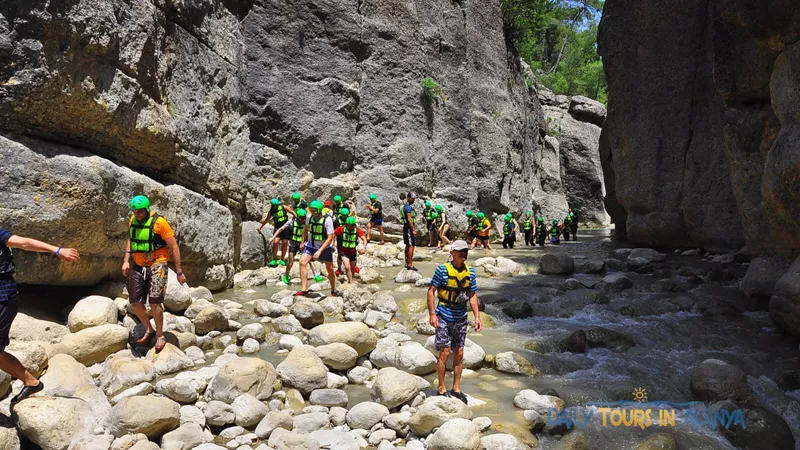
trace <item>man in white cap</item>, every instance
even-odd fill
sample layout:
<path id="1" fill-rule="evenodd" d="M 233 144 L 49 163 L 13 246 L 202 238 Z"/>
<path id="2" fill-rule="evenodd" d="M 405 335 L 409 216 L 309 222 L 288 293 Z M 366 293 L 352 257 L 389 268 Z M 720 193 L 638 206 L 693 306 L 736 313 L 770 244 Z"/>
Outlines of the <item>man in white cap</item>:
<path id="1" fill-rule="evenodd" d="M 433 275 L 427 295 L 427 302 L 431 326 L 435 327 L 435 349 L 440 352 L 437 363 L 438 389 L 439 395 L 455 397 L 467 404 L 467 399 L 460 389 L 460 384 L 463 367 L 464 348 L 468 325 L 468 308 L 472 310 L 475 318 L 475 331 L 480 332 L 482 328 L 478 304 L 476 272 L 466 264 L 470 245 L 462 240 L 456 240 L 451 246 L 451 255 L 452 261 L 438 266 Z M 447 391 L 444 383 L 446 363 L 452 350 L 453 356 L 453 386 L 451 391 Z"/>

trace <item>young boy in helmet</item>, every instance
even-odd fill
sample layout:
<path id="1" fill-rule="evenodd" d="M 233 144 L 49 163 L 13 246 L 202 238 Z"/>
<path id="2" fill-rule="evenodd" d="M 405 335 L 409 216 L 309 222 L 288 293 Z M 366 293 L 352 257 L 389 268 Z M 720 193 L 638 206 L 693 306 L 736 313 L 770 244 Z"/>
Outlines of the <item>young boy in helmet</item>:
<path id="1" fill-rule="evenodd" d="M 539 216 L 536 220 L 536 242 L 538 245 L 543 247 L 545 244 L 547 233 L 547 227 L 544 221 L 544 217 Z"/>
<path id="2" fill-rule="evenodd" d="M 466 264 L 469 246 L 464 240 L 456 240 L 451 247 L 451 262 L 438 266 L 433 275 L 427 295 L 427 302 L 430 324 L 435 330 L 435 349 L 440 352 L 437 363 L 438 393 L 445 396 L 452 396 L 467 404 L 467 397 L 459 390 L 463 366 L 464 347 L 468 328 L 468 310 L 471 309 L 475 318 L 475 331 L 480 333 L 482 326 L 476 292 L 478 288 L 475 270 Z M 451 392 L 447 392 L 445 384 L 446 363 L 451 352 L 453 353 L 453 383 Z"/>
<path id="3" fill-rule="evenodd" d="M 426 228 L 428 232 L 428 247 L 433 247 L 435 242 L 436 237 L 438 234 L 436 230 L 436 212 L 432 205 L 431 201 L 424 201 L 423 216 L 426 224 Z"/>
<path id="4" fill-rule="evenodd" d="M 163 332 L 164 300 L 166 292 L 168 275 L 168 261 L 172 252 L 178 282 L 182 285 L 186 283 L 186 278 L 182 271 L 180 252 L 176 241 L 174 232 L 166 220 L 155 212 L 150 212 L 150 200 L 145 195 L 138 195 L 130 201 L 129 207 L 133 214 L 129 221 L 129 234 L 122 266 L 123 275 L 129 278 L 128 284 L 129 302 L 134 313 L 145 328 L 145 334 L 135 343 L 146 346 L 154 333 L 145 306 L 145 300 L 149 302 L 156 328 L 155 330 L 156 338 L 155 348 L 157 352 L 162 350 L 167 342 Z M 129 256 L 133 254 L 134 264 L 132 269 L 129 262 Z"/>
<path id="5" fill-rule="evenodd" d="M 334 231 L 340 246 L 339 253 L 341 260 L 344 265 L 347 278 L 349 283 L 353 283 L 353 275 L 357 260 L 357 254 L 365 254 L 367 242 L 364 232 L 358 227 L 356 217 L 350 216 L 344 220 L 344 225 L 337 227 Z M 359 239 L 362 243 L 362 248 L 358 251 L 356 250 Z"/>
<path id="6" fill-rule="evenodd" d="M 308 206 L 307 201 L 303 200 L 301 194 L 298 192 L 294 192 L 291 197 L 294 211 L 295 210 L 302 209 L 306 209 Z"/>
<path id="7" fill-rule="evenodd" d="M 550 228 L 550 237 L 551 235 L 550 242 L 552 244 L 560 244 L 560 235 L 559 222 L 557 219 L 553 219 L 552 224 Z"/>
<path id="8" fill-rule="evenodd" d="M 12 413 L 15 404 L 44 389 L 44 385 L 26 369 L 24 365 L 13 355 L 5 351 L 10 342 L 9 336 L 12 324 L 18 312 L 20 304 L 17 286 L 14 278 L 15 268 L 13 257 L 12 248 L 41 253 L 50 253 L 61 260 L 71 262 L 77 262 L 80 258 L 78 251 L 73 248 L 62 248 L 37 240 L 16 235 L 0 226 L 0 370 L 23 382 L 23 387 L 11 400 Z"/>
<path id="9" fill-rule="evenodd" d="M 491 227 L 491 223 L 488 218 L 487 219 L 482 211 L 477 214 L 478 222 L 476 229 L 477 234 L 476 238 L 479 245 L 481 245 L 488 250 L 492 251 L 489 240 L 490 233 Z"/>
<path id="10" fill-rule="evenodd" d="M 450 226 L 448 222 L 447 215 L 442 205 L 436 205 L 435 208 L 436 212 L 436 216 L 435 223 L 437 228 L 437 232 L 439 237 L 439 243 L 436 248 L 441 248 L 442 243 L 449 246 L 452 242 L 449 237 Z"/>
<path id="11" fill-rule="evenodd" d="M 280 229 L 276 231 L 276 234 L 282 233 L 286 229 L 290 230 L 290 238 L 288 248 L 288 255 L 285 273 L 282 277 L 283 284 L 290 285 L 290 272 L 293 265 L 296 254 L 300 252 L 301 247 L 303 240 L 303 233 L 305 226 L 307 213 L 305 209 L 298 209 L 296 212 L 297 216 L 289 219 Z"/>
<path id="12" fill-rule="evenodd" d="M 514 244 L 516 240 L 516 233 L 517 223 L 513 217 L 512 213 L 510 212 L 505 215 L 504 220 L 503 232 L 504 236 L 503 243 L 502 241 L 503 248 L 514 248 Z"/>
<path id="13" fill-rule="evenodd" d="M 319 260 L 325 264 L 331 288 L 331 296 L 338 296 L 334 286 L 336 281 L 333 264 L 333 250 L 331 246 L 335 237 L 333 225 L 333 220 L 330 216 L 322 214 L 323 206 L 322 202 L 315 200 L 309 204 L 311 214 L 306 215 L 306 225 L 303 232 L 303 240 L 306 244 L 300 260 L 300 274 L 302 289 L 294 294 L 300 296 L 308 296 L 308 264 L 313 260 Z"/>
<path id="14" fill-rule="evenodd" d="M 467 225 L 468 229 L 467 231 L 469 242 L 473 249 L 477 244 L 477 233 L 476 229 L 478 224 L 478 220 L 477 215 L 472 212 L 471 210 L 467 210 L 465 214 L 467 218 Z"/>
<path id="15" fill-rule="evenodd" d="M 370 210 L 371 216 L 370 220 L 367 225 L 366 236 L 367 243 L 369 243 L 373 226 L 377 227 L 380 233 L 380 244 L 382 245 L 385 243 L 384 232 L 382 223 L 383 219 L 382 203 L 377 198 L 377 194 L 373 193 L 369 195 L 370 203 L 365 206 Z"/>
<path id="16" fill-rule="evenodd" d="M 295 211 L 287 205 L 285 205 L 277 198 L 272 198 L 270 203 L 271 207 L 258 229 L 259 233 L 267 222 L 271 219 L 273 220 L 273 237 L 271 241 L 272 245 L 272 260 L 267 264 L 271 267 L 275 267 L 279 265 L 286 266 L 285 258 L 288 247 L 288 242 L 291 237 L 291 230 L 283 227 L 290 217 L 296 217 Z M 278 248 L 280 245 L 280 259 L 278 259 Z M 283 231 L 278 232 L 279 228 Z"/>
<path id="17" fill-rule="evenodd" d="M 534 245 L 533 233 L 534 225 L 534 220 L 531 211 L 527 211 L 525 215 L 522 227 L 524 234 L 525 245 L 530 246 Z"/>
<path id="18" fill-rule="evenodd" d="M 350 216 L 350 209 L 346 207 L 342 207 L 337 210 L 338 211 L 334 219 L 333 225 L 335 230 L 339 228 L 346 223 L 346 219 Z M 337 255 L 337 264 L 335 273 L 338 277 L 342 272 L 342 242 L 341 238 L 337 235 L 336 241 Z"/>

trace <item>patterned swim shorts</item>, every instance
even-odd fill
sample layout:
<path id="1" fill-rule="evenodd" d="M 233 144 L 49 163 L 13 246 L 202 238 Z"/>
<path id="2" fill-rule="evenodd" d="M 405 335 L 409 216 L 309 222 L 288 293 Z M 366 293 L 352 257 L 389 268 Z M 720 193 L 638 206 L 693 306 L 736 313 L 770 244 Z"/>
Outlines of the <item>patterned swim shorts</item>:
<path id="1" fill-rule="evenodd" d="M 464 347 L 467 334 L 468 324 L 468 320 L 464 320 L 460 322 L 447 322 L 440 315 L 435 335 L 435 347 L 437 351 L 441 351 L 444 347 L 449 347 L 454 350 Z"/>
<path id="2" fill-rule="evenodd" d="M 129 280 L 128 286 L 129 298 L 130 303 L 143 303 L 149 298 L 149 304 L 158 304 L 163 303 L 166 294 L 168 275 L 168 264 L 165 262 L 158 262 L 148 267 L 133 266 Z"/>

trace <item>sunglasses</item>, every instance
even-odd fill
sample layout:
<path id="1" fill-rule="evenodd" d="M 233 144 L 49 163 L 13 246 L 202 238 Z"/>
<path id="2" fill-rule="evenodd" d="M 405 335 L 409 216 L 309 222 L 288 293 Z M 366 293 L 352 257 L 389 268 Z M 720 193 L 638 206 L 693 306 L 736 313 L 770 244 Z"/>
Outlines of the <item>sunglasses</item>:
<path id="1" fill-rule="evenodd" d="M 453 251 L 456 253 L 463 255 L 468 255 L 469 250 L 465 249 L 466 250 L 459 250 Z"/>

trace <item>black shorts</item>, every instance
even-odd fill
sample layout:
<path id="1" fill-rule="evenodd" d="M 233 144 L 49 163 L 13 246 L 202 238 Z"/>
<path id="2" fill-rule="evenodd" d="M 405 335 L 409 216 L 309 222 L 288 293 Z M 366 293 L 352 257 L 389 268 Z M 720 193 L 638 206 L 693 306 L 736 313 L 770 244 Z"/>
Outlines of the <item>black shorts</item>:
<path id="1" fill-rule="evenodd" d="M 289 243 L 288 249 L 289 253 L 299 253 L 300 251 L 301 242 L 297 242 L 290 240 Z"/>
<path id="2" fill-rule="evenodd" d="M 410 226 L 406 225 L 404 225 L 403 230 L 403 242 L 408 246 L 415 246 L 415 237 L 412 230 Z"/>
<path id="3" fill-rule="evenodd" d="M 166 262 L 157 262 L 148 267 L 141 267 L 134 264 L 131 268 L 130 276 L 128 282 L 129 302 L 132 304 L 149 302 L 151 304 L 159 304 L 163 303 L 166 293 L 168 278 L 168 266 Z"/>
<path id="4" fill-rule="evenodd" d="M 475 231 L 470 231 L 468 234 L 468 235 L 471 241 L 477 237 L 477 232 Z"/>
<path id="5" fill-rule="evenodd" d="M 489 236 L 485 236 L 477 235 L 477 239 L 481 241 L 487 241 L 489 238 Z"/>
<path id="6" fill-rule="evenodd" d="M 292 231 L 291 227 L 285 227 L 278 235 L 279 239 L 284 240 L 291 240 L 292 236 Z"/>
<path id="7" fill-rule="evenodd" d="M 427 230 L 430 231 L 436 228 L 435 223 L 435 221 L 431 220 L 427 220 L 426 222 Z"/>
<path id="8" fill-rule="evenodd" d="M 19 298 L 15 281 L 12 279 L 10 280 L 0 280 L 0 352 L 3 352 L 9 343 L 9 336 L 12 323 L 18 312 L 19 306 Z"/>

